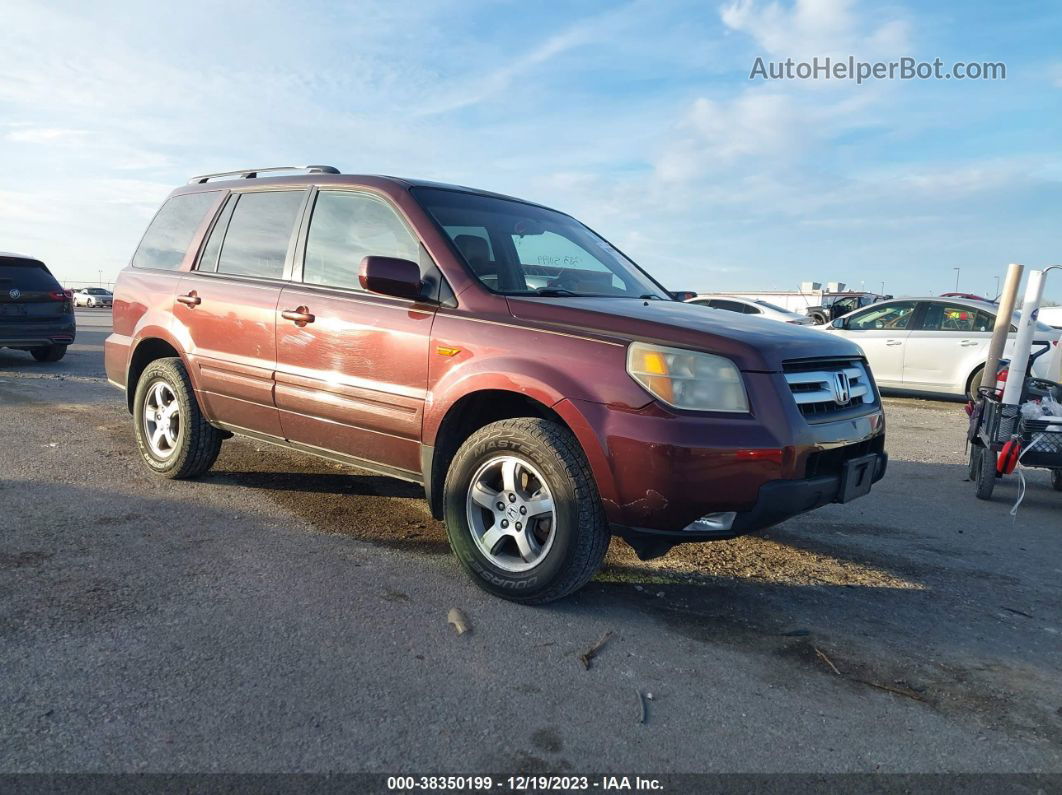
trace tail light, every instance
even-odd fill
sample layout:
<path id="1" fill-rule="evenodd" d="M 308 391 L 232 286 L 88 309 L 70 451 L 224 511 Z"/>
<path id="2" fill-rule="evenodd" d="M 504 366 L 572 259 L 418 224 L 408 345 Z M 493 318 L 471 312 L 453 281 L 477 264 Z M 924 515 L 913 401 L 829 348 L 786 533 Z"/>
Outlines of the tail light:
<path id="1" fill-rule="evenodd" d="M 58 289 L 60 290 L 54 290 L 49 292 L 49 297 L 51 300 L 64 301 L 69 300 L 70 296 L 66 290 Z"/>

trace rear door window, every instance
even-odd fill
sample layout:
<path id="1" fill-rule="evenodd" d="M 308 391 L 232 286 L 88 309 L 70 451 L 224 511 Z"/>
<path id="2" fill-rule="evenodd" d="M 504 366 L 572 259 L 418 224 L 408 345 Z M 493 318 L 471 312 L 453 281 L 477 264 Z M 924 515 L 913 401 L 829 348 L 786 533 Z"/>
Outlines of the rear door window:
<path id="1" fill-rule="evenodd" d="M 266 191 L 241 194 L 232 213 L 218 259 L 217 272 L 233 275 L 278 279 L 283 277 L 286 258 L 293 239 L 293 232 L 306 195 L 306 191 Z"/>
<path id="2" fill-rule="evenodd" d="M 965 333 L 988 332 L 992 331 L 994 324 L 994 317 L 983 310 L 960 306 L 953 306 L 942 303 L 928 303 L 921 326 L 921 330 L 936 331 L 951 331 Z"/>
<path id="3" fill-rule="evenodd" d="M 202 251 L 196 270 L 200 271 L 213 272 L 217 270 L 218 258 L 228 225 L 239 195 L 235 195 L 230 197 L 215 223 L 208 237 L 207 242 Z"/>
<path id="4" fill-rule="evenodd" d="M 207 191 L 174 196 L 167 200 L 150 224 L 132 260 L 133 267 L 169 270 L 176 270 L 182 263 L 184 256 L 207 212 L 218 199 L 218 191 Z"/>

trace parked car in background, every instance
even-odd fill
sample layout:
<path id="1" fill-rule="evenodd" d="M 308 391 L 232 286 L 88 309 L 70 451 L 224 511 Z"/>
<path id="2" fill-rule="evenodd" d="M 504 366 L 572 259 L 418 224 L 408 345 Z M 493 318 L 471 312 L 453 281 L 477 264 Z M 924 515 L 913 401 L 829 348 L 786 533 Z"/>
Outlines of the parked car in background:
<path id="1" fill-rule="evenodd" d="M 866 291 L 857 291 L 847 290 L 847 285 L 842 282 L 829 282 L 824 285 L 819 282 L 801 282 L 799 289 L 792 291 L 780 290 L 758 291 L 729 291 L 727 297 L 747 300 L 768 302 L 773 306 L 811 318 L 812 322 L 819 325 L 828 323 L 834 319 L 857 309 L 893 297 Z"/>
<path id="2" fill-rule="evenodd" d="M 1062 329 L 1062 306 L 1050 306 L 1042 307 L 1039 311 L 1038 320 L 1047 325 L 1057 329 Z"/>
<path id="3" fill-rule="evenodd" d="M 62 288 L 43 262 L 32 257 L 0 252 L 0 348 L 6 347 L 27 351 L 39 362 L 56 362 L 64 356 L 68 345 L 75 340 L 76 322 L 69 294 Z"/>
<path id="4" fill-rule="evenodd" d="M 876 304 L 837 319 L 824 330 L 860 344 L 880 387 L 900 390 L 975 396 L 982 381 L 984 365 L 999 306 L 989 302 L 957 298 L 932 297 L 896 299 Z M 1033 342 L 1039 345 L 1057 345 L 1062 332 L 1039 322 Z M 1032 374 L 1047 378 L 1050 356 L 1040 356 L 1034 367 Z M 1009 358 L 1013 347 L 1019 313 L 1015 313 L 1003 358 Z"/>
<path id="5" fill-rule="evenodd" d="M 658 557 L 677 543 L 732 538 L 815 508 L 864 496 L 885 471 L 884 414 L 872 379 L 856 344 L 814 330 L 675 302 L 659 283 L 599 236 L 568 215 L 525 201 L 466 188 L 386 177 L 342 175 L 332 167 L 314 166 L 308 174 L 269 177 L 262 169 L 199 177 L 173 192 L 154 218 L 115 290 L 113 329 L 104 346 L 108 380 L 125 391 L 137 448 L 146 468 L 164 478 L 194 477 L 210 469 L 225 438 L 235 434 L 422 484 L 432 513 L 444 521 L 455 556 L 481 588 L 516 601 L 539 603 L 562 597 L 585 584 L 599 567 L 613 533 L 626 539 L 642 558 Z"/>
<path id="6" fill-rule="evenodd" d="M 95 287 L 78 289 L 73 292 L 74 305 L 79 307 L 82 306 L 90 308 L 103 307 L 112 307 L 113 295 L 110 291 L 103 288 Z"/>
<path id="7" fill-rule="evenodd" d="M 708 294 L 702 294 L 687 300 L 689 303 L 741 314 L 752 315 L 758 315 L 768 319 L 799 325 L 813 325 L 813 320 L 806 316 L 795 313 L 760 299 L 744 299 L 726 295 Z"/>

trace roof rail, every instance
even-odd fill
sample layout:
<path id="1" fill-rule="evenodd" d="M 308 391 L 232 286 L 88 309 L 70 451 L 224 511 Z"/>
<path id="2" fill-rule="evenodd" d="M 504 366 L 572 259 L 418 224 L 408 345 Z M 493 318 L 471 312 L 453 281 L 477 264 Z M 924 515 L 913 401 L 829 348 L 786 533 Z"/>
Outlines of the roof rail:
<path id="1" fill-rule="evenodd" d="M 337 168 L 327 165 L 304 165 L 302 166 L 290 166 L 247 169 L 225 172 L 221 172 L 195 176 L 188 180 L 188 184 L 203 184 L 213 179 L 230 177 L 246 179 L 255 178 L 261 174 L 286 171 L 301 170 L 311 173 L 341 174 Z"/>

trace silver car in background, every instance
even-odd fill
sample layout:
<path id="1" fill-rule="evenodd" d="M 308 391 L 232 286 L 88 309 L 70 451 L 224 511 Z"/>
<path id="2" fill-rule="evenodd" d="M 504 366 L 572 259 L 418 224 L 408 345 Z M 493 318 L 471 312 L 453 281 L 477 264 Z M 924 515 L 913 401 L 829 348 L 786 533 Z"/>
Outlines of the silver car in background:
<path id="1" fill-rule="evenodd" d="M 770 319 L 798 325 L 811 325 L 815 322 L 810 317 L 793 312 L 760 299 L 748 299 L 728 295 L 706 294 L 701 294 L 687 300 L 686 302 L 747 315 L 757 315 Z"/>
<path id="2" fill-rule="evenodd" d="M 83 288 L 73 292 L 73 297 L 74 305 L 79 307 L 82 306 L 91 308 L 102 307 L 111 307 L 113 300 L 113 294 L 109 291 L 103 288 Z"/>

